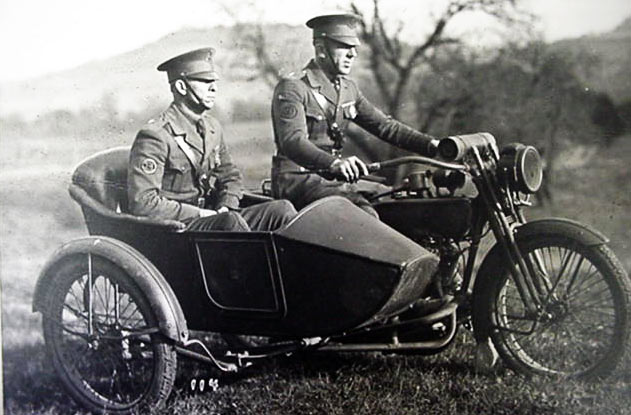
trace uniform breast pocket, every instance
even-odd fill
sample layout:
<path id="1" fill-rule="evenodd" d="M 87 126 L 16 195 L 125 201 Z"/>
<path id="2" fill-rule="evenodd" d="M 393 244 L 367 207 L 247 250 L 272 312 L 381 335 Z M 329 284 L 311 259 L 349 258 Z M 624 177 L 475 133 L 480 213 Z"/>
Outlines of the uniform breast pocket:
<path id="1" fill-rule="evenodd" d="M 177 192 L 186 192 L 191 190 L 194 186 L 192 175 L 192 168 L 188 160 L 179 160 L 170 160 L 165 167 L 165 170 L 163 180 L 163 189 L 168 191 Z"/>
<path id="2" fill-rule="evenodd" d="M 311 140 L 316 142 L 320 138 L 327 135 L 327 122 L 324 114 L 320 111 L 306 107 L 305 112 L 307 123 L 308 132 Z"/>

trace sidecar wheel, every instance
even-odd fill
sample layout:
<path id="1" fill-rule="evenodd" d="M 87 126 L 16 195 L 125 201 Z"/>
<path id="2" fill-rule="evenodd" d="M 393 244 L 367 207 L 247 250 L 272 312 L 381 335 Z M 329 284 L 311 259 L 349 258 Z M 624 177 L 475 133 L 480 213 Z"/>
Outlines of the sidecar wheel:
<path id="1" fill-rule="evenodd" d="M 96 255 L 76 255 L 64 260 L 63 264 L 55 269 L 43 309 L 43 332 L 48 355 L 68 392 L 79 402 L 95 413 L 122 414 L 139 413 L 143 408 L 159 406 L 164 403 L 172 388 L 176 372 L 176 354 L 174 349 L 157 330 L 158 323 L 151 305 L 145 296 L 124 270 L 108 260 Z"/>
<path id="2" fill-rule="evenodd" d="M 631 284 L 623 268 L 611 250 L 605 245 L 586 245 L 572 236 L 558 232 L 549 234 L 531 235 L 518 241 L 524 259 L 547 280 L 544 303 L 538 315 L 528 312 L 507 269 L 497 260 L 494 275 L 481 275 L 486 279 L 481 285 L 481 290 L 475 293 L 474 306 L 482 308 L 474 312 L 474 325 L 485 326 L 499 354 L 511 368 L 521 373 L 585 379 L 598 378 L 608 375 L 623 358 L 630 331 Z"/>

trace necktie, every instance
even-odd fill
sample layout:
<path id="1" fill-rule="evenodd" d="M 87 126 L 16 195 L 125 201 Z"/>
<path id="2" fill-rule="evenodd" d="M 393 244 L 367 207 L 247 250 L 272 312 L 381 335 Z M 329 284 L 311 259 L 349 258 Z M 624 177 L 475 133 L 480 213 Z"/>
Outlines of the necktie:
<path id="1" fill-rule="evenodd" d="M 206 128 L 205 124 L 202 119 L 201 119 L 197 121 L 196 125 L 196 129 L 198 133 L 202 140 L 203 150 L 204 155 L 206 152 L 206 136 L 205 138 L 206 132 Z"/>
<path id="2" fill-rule="evenodd" d="M 202 119 L 201 119 L 197 121 L 196 125 L 196 129 L 198 133 L 202 139 L 205 139 L 205 135 L 206 131 L 205 125 Z"/>

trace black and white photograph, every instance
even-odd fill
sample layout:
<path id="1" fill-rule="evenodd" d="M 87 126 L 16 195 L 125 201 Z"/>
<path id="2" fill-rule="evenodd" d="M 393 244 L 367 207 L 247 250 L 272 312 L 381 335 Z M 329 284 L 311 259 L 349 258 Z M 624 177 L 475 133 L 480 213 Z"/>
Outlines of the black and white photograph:
<path id="1" fill-rule="evenodd" d="M 0 0 L 0 340 L 0 414 L 84 415 L 489 414 L 625 414 L 631 406 L 631 3 L 627 0 L 178 0 L 55 0 Z"/>

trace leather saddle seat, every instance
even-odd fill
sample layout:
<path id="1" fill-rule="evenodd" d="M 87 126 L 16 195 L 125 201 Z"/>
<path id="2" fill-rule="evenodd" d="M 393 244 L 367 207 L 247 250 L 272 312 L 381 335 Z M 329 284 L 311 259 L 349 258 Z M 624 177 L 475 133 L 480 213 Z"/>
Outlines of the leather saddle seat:
<path id="1" fill-rule="evenodd" d="M 127 193 L 127 167 L 130 149 L 127 147 L 119 147 L 97 153 L 91 156 L 80 163 L 75 170 L 72 177 L 72 185 L 77 186 L 84 190 L 94 201 L 115 212 L 128 212 Z"/>
<path id="2" fill-rule="evenodd" d="M 186 226 L 179 221 L 171 220 L 161 220 L 131 215 L 128 209 L 127 186 L 127 175 L 130 147 L 118 147 L 96 153 L 84 160 L 75 168 L 69 190 L 71 197 L 81 206 L 88 228 L 92 232 L 92 226 L 95 222 L 110 221 L 132 222 L 150 225 L 164 226 L 175 229 L 182 229 Z"/>

